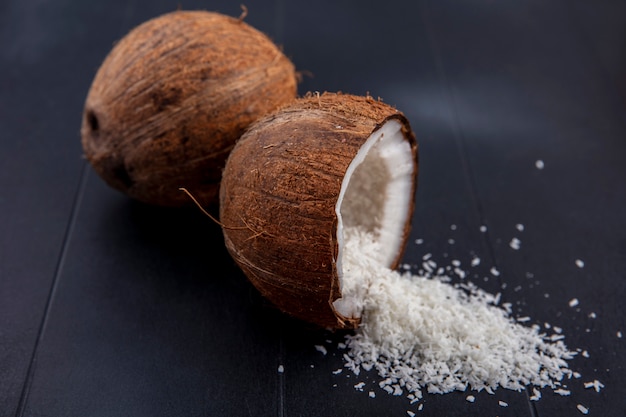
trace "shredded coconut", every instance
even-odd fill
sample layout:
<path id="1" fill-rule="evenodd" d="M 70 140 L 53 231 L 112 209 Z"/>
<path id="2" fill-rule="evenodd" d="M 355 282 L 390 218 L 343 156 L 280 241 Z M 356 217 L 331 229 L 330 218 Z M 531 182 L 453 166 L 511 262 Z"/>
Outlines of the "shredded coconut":
<path id="1" fill-rule="evenodd" d="M 584 384 L 584 388 L 589 389 L 589 388 L 593 388 L 596 392 L 600 392 L 601 388 L 604 388 L 604 384 L 597 380 L 592 381 L 594 382 L 585 382 Z"/>
<path id="2" fill-rule="evenodd" d="M 379 387 L 390 394 L 401 395 L 406 391 L 417 400 L 422 398 L 422 391 L 439 394 L 470 389 L 492 393 L 499 387 L 519 391 L 531 386 L 552 388 L 555 392 L 561 390 L 559 381 L 572 375 L 566 362 L 577 354 L 569 351 L 559 335 L 556 341 L 542 333 L 539 326 L 526 327 L 511 316 L 512 310 L 510 303 L 499 305 L 500 295 L 491 295 L 468 282 L 461 286 L 450 285 L 448 277 L 436 276 L 428 277 L 393 271 L 376 261 L 379 245 L 372 234 L 356 228 L 345 228 L 343 295 L 358 288 L 367 289 L 361 298 L 362 321 L 360 327 L 345 338 L 344 366 L 357 375 L 363 370 L 375 370 L 380 378 Z"/>
<path id="3" fill-rule="evenodd" d="M 537 388 L 533 388 L 533 395 L 528 398 L 532 401 L 538 401 L 541 397 L 541 393 Z"/>
<path id="4" fill-rule="evenodd" d="M 327 349 L 324 346 L 320 345 L 314 345 L 315 349 L 324 355 L 328 354 L 327 353 Z"/>
<path id="5" fill-rule="evenodd" d="M 578 403 L 577 408 L 582 414 L 588 414 L 589 410 L 588 408 Z"/>
<path id="6" fill-rule="evenodd" d="M 540 170 L 544 168 L 545 166 L 543 160 L 537 160 L 535 163 L 535 167 Z"/>

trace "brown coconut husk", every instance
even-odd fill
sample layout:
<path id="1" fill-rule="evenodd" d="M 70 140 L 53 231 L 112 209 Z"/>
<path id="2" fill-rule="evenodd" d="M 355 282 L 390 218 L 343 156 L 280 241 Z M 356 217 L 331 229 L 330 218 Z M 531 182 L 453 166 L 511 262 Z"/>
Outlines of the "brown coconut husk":
<path id="1" fill-rule="evenodd" d="M 236 141 L 251 123 L 267 113 L 293 100 L 296 96 L 297 79 L 293 64 L 267 36 L 239 19 L 208 11 L 176 11 L 150 20 L 136 27 L 115 45 L 96 74 L 86 100 L 81 133 L 85 155 L 96 171 L 109 185 L 136 199 L 152 204 L 168 206 L 188 205 L 190 201 L 178 188 L 186 187 L 206 206 L 216 205 L 221 174 L 226 159 Z"/>
<path id="2" fill-rule="evenodd" d="M 343 178 L 350 163 L 368 137 L 388 120 L 395 119 L 401 122 L 405 139 L 409 142 L 415 166 L 414 195 L 417 178 L 417 142 L 406 117 L 394 108 L 370 97 L 326 93 L 322 95 L 309 95 L 254 123 L 233 149 L 224 171 L 220 196 L 220 214 L 226 246 L 236 262 L 259 291 L 282 311 L 311 323 L 334 329 L 353 328 L 358 325 L 360 319 L 341 316 L 332 305 L 341 296 L 336 262 L 338 250 L 336 206 Z M 409 233 L 411 212 L 404 229 L 402 249 L 389 267 L 395 268 L 400 260 Z M 410 212 L 414 209 L 411 196 Z"/>

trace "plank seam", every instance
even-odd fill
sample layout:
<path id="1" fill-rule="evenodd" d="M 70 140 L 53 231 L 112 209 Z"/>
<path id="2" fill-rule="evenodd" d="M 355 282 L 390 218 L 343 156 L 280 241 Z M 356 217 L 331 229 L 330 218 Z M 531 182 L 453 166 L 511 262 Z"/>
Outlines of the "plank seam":
<path id="1" fill-rule="evenodd" d="M 72 207 L 65 230 L 58 259 L 54 269 L 53 278 L 46 302 L 43 316 L 41 320 L 29 362 L 24 383 L 21 392 L 16 413 L 16 417 L 22 417 L 24 414 L 36 368 L 37 356 L 39 348 L 43 339 L 52 305 L 58 286 L 59 280 L 66 258 L 69 244 L 76 222 L 77 214 L 85 191 L 88 165 L 86 161 L 83 161 L 79 182 L 73 200 Z"/>

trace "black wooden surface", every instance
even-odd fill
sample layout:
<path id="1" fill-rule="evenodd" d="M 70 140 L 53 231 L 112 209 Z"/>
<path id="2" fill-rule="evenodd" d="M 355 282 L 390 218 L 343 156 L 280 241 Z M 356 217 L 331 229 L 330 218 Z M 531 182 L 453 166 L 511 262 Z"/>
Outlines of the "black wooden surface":
<path id="1" fill-rule="evenodd" d="M 626 416 L 626 348 L 624 310 L 626 284 L 626 4 L 622 1 L 451 1 L 249 1 L 247 22 L 270 35 L 306 75 L 299 92 L 328 90 L 379 96 L 408 115 L 420 141 L 421 166 L 413 233 L 405 262 L 416 264 L 429 251 L 441 263 L 460 258 L 466 267 L 474 253 L 483 259 L 472 278 L 488 291 L 500 291 L 520 315 L 562 327 L 568 347 L 588 351 L 569 363 L 582 377 L 567 383 L 572 395 L 563 398 L 544 389 L 542 400 L 530 403 L 527 394 L 503 390 L 477 394 L 475 403 L 465 401 L 466 393 L 426 395 L 421 412 L 403 397 L 392 397 L 378 389 L 375 399 L 353 388 L 362 379 L 374 388 L 376 380 L 331 373 L 342 366 L 341 352 L 325 342 L 340 339 L 275 312 L 246 281 L 223 247 L 219 228 L 195 210 L 172 210 L 141 205 L 106 187 L 82 158 L 79 134 L 83 102 L 95 71 L 116 40 L 142 21 L 176 9 L 205 9 L 240 15 L 239 4 L 222 1 L 150 1 L 6 0 L 0 3 L 0 416 L 305 416 L 406 415 L 408 410 L 427 416 L 581 416 L 576 406 L 582 403 L 593 416 Z M 598 393 L 582 384 L 596 379 L 606 386 Z M 513 236 L 522 240 L 519 252 L 508 247 Z M 321 343 L 330 347 L 325 357 L 314 348 Z M 502 271 L 498 278 L 489 275 L 491 265 Z M 544 170 L 534 167 L 537 159 L 545 162 Z M 585 261 L 584 269 L 575 265 L 576 258 Z M 575 297 L 580 305 L 568 306 Z"/>

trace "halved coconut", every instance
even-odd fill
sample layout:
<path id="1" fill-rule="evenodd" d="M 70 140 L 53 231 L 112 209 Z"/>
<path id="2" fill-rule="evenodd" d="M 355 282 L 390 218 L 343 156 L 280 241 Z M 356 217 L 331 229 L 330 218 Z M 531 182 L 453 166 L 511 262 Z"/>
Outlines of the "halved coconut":
<path id="1" fill-rule="evenodd" d="M 112 187 L 146 203 L 167 206 L 190 205 L 190 199 L 178 190 L 184 186 L 205 205 L 217 205 L 221 174 L 228 154 L 244 131 L 255 120 L 296 98 L 297 77 L 294 65 L 266 35 L 239 19 L 208 11 L 195 10 L 171 12 L 146 21 L 132 30 L 114 46 L 95 75 L 85 103 L 81 134 L 85 155 L 97 173 Z"/>
<path id="2" fill-rule="evenodd" d="M 406 117 L 394 108 L 370 97 L 326 93 L 322 95 L 309 95 L 254 123 L 237 144 L 230 155 L 223 175 L 220 197 L 220 217 L 227 247 L 232 256 L 258 290 L 283 311 L 306 321 L 330 328 L 354 328 L 359 322 L 361 315 L 358 290 L 343 295 L 344 281 L 343 261 L 345 240 L 344 230 L 349 227 L 359 227 L 375 235 L 382 248 L 378 261 L 390 268 L 395 268 L 400 260 L 409 234 L 418 170 L 416 139 Z"/>

